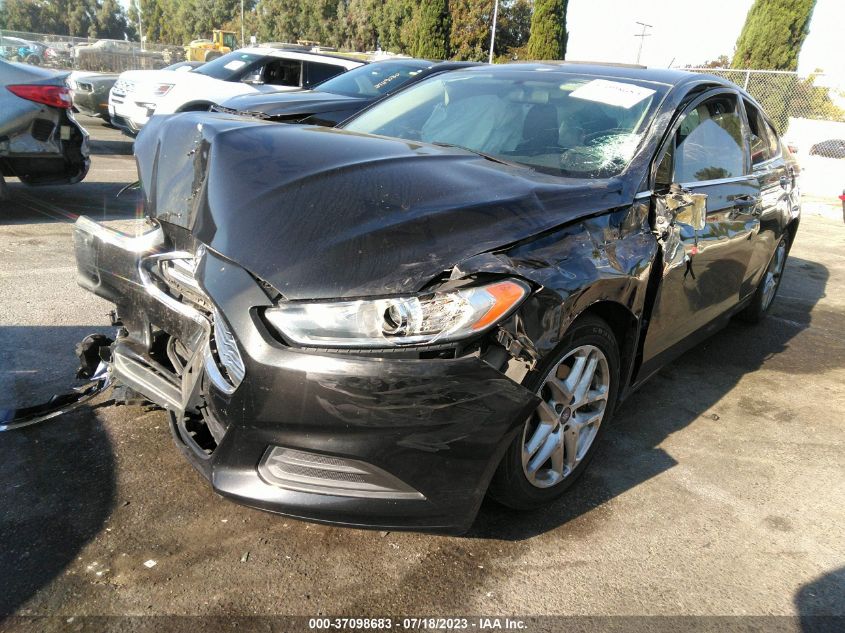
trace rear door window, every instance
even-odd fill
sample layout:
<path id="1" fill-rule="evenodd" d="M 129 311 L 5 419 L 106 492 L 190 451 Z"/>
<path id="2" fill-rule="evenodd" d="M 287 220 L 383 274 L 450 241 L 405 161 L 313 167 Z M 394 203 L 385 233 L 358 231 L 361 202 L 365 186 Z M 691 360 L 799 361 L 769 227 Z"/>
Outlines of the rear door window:
<path id="1" fill-rule="evenodd" d="M 261 78 L 264 84 L 297 87 L 301 86 L 302 62 L 298 60 L 282 59 L 277 59 L 268 62 L 264 67 L 261 73 Z"/>
<path id="2" fill-rule="evenodd" d="M 769 137 L 769 129 L 766 123 L 758 109 L 745 99 L 744 103 L 750 131 L 750 149 L 752 166 L 760 164 L 773 158 L 772 143 Z"/>
<path id="3" fill-rule="evenodd" d="M 310 62 L 305 62 L 307 77 L 305 85 L 308 87 L 314 86 L 340 74 L 346 69 L 338 65 Z"/>

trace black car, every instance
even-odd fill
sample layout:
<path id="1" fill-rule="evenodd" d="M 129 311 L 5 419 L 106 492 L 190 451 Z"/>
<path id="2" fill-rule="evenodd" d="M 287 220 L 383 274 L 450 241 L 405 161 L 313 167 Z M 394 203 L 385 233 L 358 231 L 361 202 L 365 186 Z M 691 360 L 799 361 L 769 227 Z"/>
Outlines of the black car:
<path id="1" fill-rule="evenodd" d="M 537 508 L 562 494 L 586 468 L 617 405 L 656 370 L 737 315 L 756 322 L 770 310 L 799 221 L 798 190 L 778 136 L 760 106 L 742 89 L 717 77 L 684 72 L 570 64 L 482 66 L 434 75 L 374 105 L 337 128 L 274 123 L 216 113 L 190 113 L 154 120 L 137 139 L 136 153 L 147 213 L 146 232 L 128 237 L 82 217 L 74 231 L 80 284 L 117 305 L 118 338 L 99 350 L 115 382 L 167 409 L 177 444 L 218 493 L 250 506 L 310 520 L 354 526 L 453 532 L 468 529 L 486 493 L 513 508 Z"/>
<path id="2" fill-rule="evenodd" d="M 67 82 L 72 94 L 73 105 L 75 110 L 86 115 L 100 118 L 108 124 L 110 121 L 108 106 L 109 92 L 118 78 L 120 74 L 84 73 L 74 73 Z"/>
<path id="3" fill-rule="evenodd" d="M 828 158 L 845 159 L 845 139 L 829 139 L 812 145 L 809 154 Z"/>
<path id="4" fill-rule="evenodd" d="M 212 107 L 212 111 L 244 114 L 281 122 L 290 122 L 334 126 L 380 99 L 429 76 L 452 70 L 478 65 L 474 62 L 435 62 L 417 59 L 397 59 L 388 61 L 375 62 L 346 72 L 322 83 L 312 89 L 293 92 L 263 93 L 238 96 L 228 100 L 221 105 Z"/>

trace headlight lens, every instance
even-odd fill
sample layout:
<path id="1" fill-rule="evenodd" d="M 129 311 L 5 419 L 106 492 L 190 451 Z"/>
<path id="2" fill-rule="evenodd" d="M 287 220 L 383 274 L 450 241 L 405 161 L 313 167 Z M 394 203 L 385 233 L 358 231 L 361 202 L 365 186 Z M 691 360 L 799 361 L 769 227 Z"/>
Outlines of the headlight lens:
<path id="1" fill-rule="evenodd" d="M 409 345 L 425 345 L 462 339 L 485 331 L 510 314 L 529 293 L 529 287 L 522 281 L 508 279 L 489 284 L 412 297 L 330 302 L 295 302 L 283 303 L 266 311 L 266 319 L 285 336 L 296 344 L 305 346 L 351 348 L 386 348 Z"/>

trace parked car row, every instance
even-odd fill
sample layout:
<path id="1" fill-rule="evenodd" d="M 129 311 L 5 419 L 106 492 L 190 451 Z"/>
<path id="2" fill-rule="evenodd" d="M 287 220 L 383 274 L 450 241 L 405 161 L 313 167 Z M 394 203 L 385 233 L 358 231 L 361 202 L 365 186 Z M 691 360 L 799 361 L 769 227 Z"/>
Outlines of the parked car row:
<path id="1" fill-rule="evenodd" d="M 309 53 L 300 51 L 262 48 L 247 48 L 237 50 L 212 60 L 189 72 L 177 74 L 153 71 L 131 71 L 122 73 L 110 93 L 109 108 L 112 123 L 131 135 L 135 135 L 153 116 L 195 110 L 207 110 L 212 106 L 238 95 L 298 90 L 311 87 L 348 70 L 361 66 L 364 62 L 343 57 Z"/>
<path id="2" fill-rule="evenodd" d="M 486 494 L 518 510 L 553 502 L 577 480 L 595 454 L 614 411 L 628 395 L 669 361 L 737 316 L 753 323 L 765 317 L 774 302 L 800 219 L 796 162 L 761 107 L 746 91 L 718 77 L 679 71 L 566 63 L 454 66 L 411 60 L 369 65 L 287 51 L 244 49 L 184 73 L 123 76 L 111 91 L 112 120 L 138 135 L 135 150 L 146 216 L 138 235 L 124 235 L 84 217 L 75 226 L 78 279 L 83 287 L 115 304 L 116 340 L 102 338 L 96 354 L 114 382 L 167 410 L 173 435 L 183 453 L 219 493 L 244 504 L 304 519 L 349 526 L 453 532 L 467 530 Z"/>
<path id="3" fill-rule="evenodd" d="M 16 37 L 8 36 L 2 36 L 0 39 L 0 59 L 11 61 L 19 61 L 34 65 L 41 65 L 58 57 L 57 52 L 52 48 L 46 45 Z"/>

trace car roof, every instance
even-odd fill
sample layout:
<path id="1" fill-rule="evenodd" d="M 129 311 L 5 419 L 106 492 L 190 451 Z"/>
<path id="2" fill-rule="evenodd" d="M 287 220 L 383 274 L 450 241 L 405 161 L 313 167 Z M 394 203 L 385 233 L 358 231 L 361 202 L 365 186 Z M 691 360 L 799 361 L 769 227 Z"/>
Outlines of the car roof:
<path id="1" fill-rule="evenodd" d="M 368 62 L 338 55 L 329 55 L 321 53 L 313 53 L 306 51 L 291 49 L 264 47 L 247 47 L 249 48 L 238 49 L 238 52 L 257 55 L 270 56 L 288 59 L 295 59 L 309 61 L 328 63 L 344 67 L 348 70 L 365 64 Z"/>
<path id="2" fill-rule="evenodd" d="M 574 62 L 570 61 L 554 62 L 526 62 L 503 64 L 486 65 L 476 68 L 468 68 L 466 72 L 511 72 L 515 71 L 530 72 L 553 72 L 561 74 L 580 74 L 601 77 L 646 81 L 660 83 L 669 86 L 679 85 L 697 79 L 705 78 L 724 85 L 731 85 L 725 80 L 715 76 L 676 69 L 652 68 L 641 66 L 592 62 Z"/>

